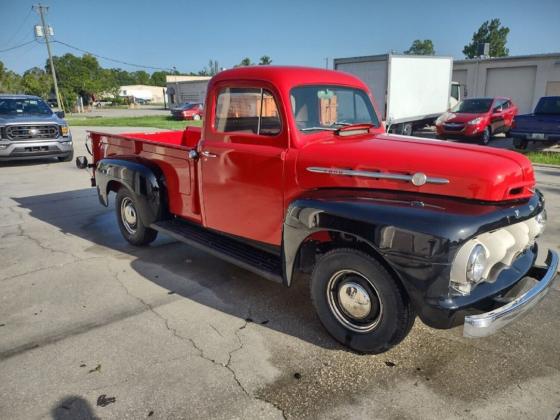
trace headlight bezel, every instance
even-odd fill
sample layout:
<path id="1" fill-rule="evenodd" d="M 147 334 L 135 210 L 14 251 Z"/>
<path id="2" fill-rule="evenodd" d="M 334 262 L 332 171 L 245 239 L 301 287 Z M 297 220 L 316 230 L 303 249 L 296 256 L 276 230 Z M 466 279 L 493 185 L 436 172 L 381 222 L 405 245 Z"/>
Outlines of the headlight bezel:
<path id="1" fill-rule="evenodd" d="M 62 137 L 69 137 L 70 133 L 70 130 L 68 125 L 61 125 L 59 126 L 60 130 L 60 133 Z"/>
<path id="2" fill-rule="evenodd" d="M 483 120 L 483 117 L 477 117 L 467 122 L 467 125 L 476 125 L 480 124 Z"/>

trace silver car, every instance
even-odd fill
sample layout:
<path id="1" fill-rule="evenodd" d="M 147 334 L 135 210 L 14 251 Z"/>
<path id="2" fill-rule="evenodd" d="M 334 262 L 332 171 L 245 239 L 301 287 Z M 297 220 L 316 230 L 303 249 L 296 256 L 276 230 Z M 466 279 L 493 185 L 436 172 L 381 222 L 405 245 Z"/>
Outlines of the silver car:
<path id="1" fill-rule="evenodd" d="M 32 159 L 51 157 L 56 157 L 61 161 L 71 161 L 73 157 L 73 150 L 72 135 L 62 112 L 53 112 L 44 100 L 36 96 L 24 95 L 11 95 L 1 94 L 0 99 L 0 161 Z"/>

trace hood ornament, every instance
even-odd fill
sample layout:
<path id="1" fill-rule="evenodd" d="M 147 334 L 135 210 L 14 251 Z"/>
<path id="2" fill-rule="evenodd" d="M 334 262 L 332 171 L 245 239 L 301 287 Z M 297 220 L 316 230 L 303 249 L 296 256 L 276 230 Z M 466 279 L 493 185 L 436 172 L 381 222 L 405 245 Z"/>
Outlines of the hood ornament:
<path id="1" fill-rule="evenodd" d="M 427 181 L 427 177 L 426 174 L 422 173 L 419 172 L 414 174 L 411 179 L 412 184 L 416 186 L 420 186 L 424 185 Z"/>

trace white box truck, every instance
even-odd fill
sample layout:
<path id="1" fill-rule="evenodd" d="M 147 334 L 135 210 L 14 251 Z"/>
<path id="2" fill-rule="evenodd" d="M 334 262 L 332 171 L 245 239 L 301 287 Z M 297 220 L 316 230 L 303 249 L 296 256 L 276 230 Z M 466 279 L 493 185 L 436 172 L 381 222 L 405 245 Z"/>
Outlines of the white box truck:
<path id="1" fill-rule="evenodd" d="M 453 61 L 452 57 L 385 54 L 381 55 L 347 58 L 339 58 L 334 60 L 334 69 L 352 74 L 360 78 L 367 84 L 374 96 L 387 127 L 387 131 L 408 135 L 412 134 L 413 129 L 432 123 L 440 115 L 445 112 L 460 99 L 458 95 L 459 89 L 452 89 L 452 71 Z"/>

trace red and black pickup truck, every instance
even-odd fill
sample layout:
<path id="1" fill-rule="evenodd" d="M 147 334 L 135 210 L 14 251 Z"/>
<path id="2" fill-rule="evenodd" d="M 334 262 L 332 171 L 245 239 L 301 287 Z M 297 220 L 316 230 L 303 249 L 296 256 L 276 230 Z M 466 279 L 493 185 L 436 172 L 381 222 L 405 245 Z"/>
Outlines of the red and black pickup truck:
<path id="1" fill-rule="evenodd" d="M 536 266 L 537 238 L 544 230 L 546 219 L 543 196 L 536 190 L 533 168 L 524 156 L 510 151 L 386 134 L 373 98 L 365 84 L 353 76 L 339 72 L 310 68 L 259 66 L 222 71 L 209 84 L 202 129 L 189 127 L 182 131 L 114 135 L 91 131 L 93 163 L 79 157 L 77 166 L 94 168 L 92 181 L 103 205 L 108 206 L 110 192 L 116 192 L 116 215 L 123 237 L 133 245 L 148 245 L 161 232 L 289 287 L 297 272 L 310 273 L 311 297 L 321 322 L 334 338 L 358 352 L 384 352 L 405 338 L 418 315 L 431 328 L 449 328 L 464 324 L 464 335 L 477 338 L 491 334 L 531 308 L 546 294 L 556 274 L 558 254 L 548 250 L 545 266 Z"/>

